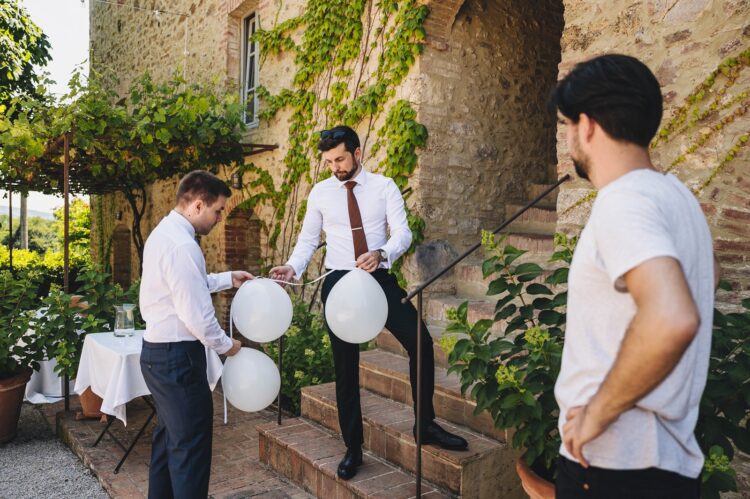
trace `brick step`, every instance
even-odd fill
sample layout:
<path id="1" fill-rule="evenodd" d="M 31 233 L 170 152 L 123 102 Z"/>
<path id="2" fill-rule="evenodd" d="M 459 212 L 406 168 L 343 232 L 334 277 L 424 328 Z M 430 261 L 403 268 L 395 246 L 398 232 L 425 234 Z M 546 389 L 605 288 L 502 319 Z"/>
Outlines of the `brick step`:
<path id="1" fill-rule="evenodd" d="M 341 438 L 316 424 L 302 418 L 285 419 L 281 425 L 270 423 L 257 426 L 259 434 L 259 460 L 320 498 L 364 498 L 405 499 L 415 497 L 415 477 L 369 452 L 364 452 L 363 463 L 355 477 L 348 481 L 340 480 L 336 475 L 336 469 L 346 450 Z M 452 496 L 423 480 L 422 485 L 422 497 L 433 499 L 448 498 Z"/>
<path id="2" fill-rule="evenodd" d="M 527 185 L 527 200 L 530 201 L 541 194 L 553 184 L 551 183 L 532 183 Z M 548 206 L 555 207 L 556 205 L 559 188 L 555 191 L 554 191 L 541 200 L 537 206 Z"/>
<path id="3" fill-rule="evenodd" d="M 483 498 L 506 497 L 520 490 L 520 483 L 515 474 L 514 468 L 517 454 L 508 450 L 508 445 L 463 428 L 441 421 L 441 426 L 453 433 L 459 434 L 469 442 L 469 449 L 465 451 L 450 451 L 431 445 L 422 446 L 422 472 L 425 479 L 462 497 Z M 376 455 L 409 471 L 414 472 L 416 447 L 412 433 L 414 418 L 411 407 L 368 391 L 362 390 L 361 397 L 364 431 L 364 446 Z M 302 415 L 335 432 L 339 427 L 334 382 L 302 389 Z"/>
<path id="4" fill-rule="evenodd" d="M 537 253 L 554 251 L 554 230 L 539 230 L 533 227 L 519 227 L 513 229 L 509 234 L 506 242 L 519 249 Z"/>
<path id="5" fill-rule="evenodd" d="M 428 322 L 427 326 L 433 340 L 433 346 L 435 365 L 445 368 L 448 368 L 447 356 L 438 343 L 445 329 L 445 325 L 441 323 Z M 375 339 L 375 346 L 379 349 L 405 357 L 409 357 L 407 353 L 400 343 L 389 331 L 384 329 Z"/>
<path id="6" fill-rule="evenodd" d="M 545 229 L 551 229 L 554 233 L 554 227 L 557 221 L 557 215 L 556 206 L 544 205 L 537 204 L 526 211 L 510 225 L 523 224 L 535 225 Z M 524 206 L 522 205 L 509 204 L 511 205 L 506 205 L 505 214 L 507 219 L 512 216 Z"/>
<path id="7" fill-rule="evenodd" d="M 502 442 L 506 442 L 506 431 L 495 428 L 491 415 L 485 411 L 477 416 L 473 415 L 477 404 L 461 394 L 459 377 L 454 374 L 447 374 L 447 368 L 435 366 L 435 391 L 433 397 L 433 404 L 437 417 L 468 428 Z M 381 349 L 360 353 L 360 385 L 369 390 L 411 407 L 412 403 L 408 358 Z"/>

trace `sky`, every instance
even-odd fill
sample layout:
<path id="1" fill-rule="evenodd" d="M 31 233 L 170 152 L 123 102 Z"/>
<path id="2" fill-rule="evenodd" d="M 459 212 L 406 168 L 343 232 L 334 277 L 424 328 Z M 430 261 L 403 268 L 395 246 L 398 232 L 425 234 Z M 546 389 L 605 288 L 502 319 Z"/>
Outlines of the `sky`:
<path id="1" fill-rule="evenodd" d="M 83 63 L 85 73 L 88 67 L 89 25 L 89 0 L 21 0 L 22 4 L 33 20 L 47 36 L 50 42 L 52 59 L 45 69 L 56 83 L 51 89 L 53 93 L 60 95 L 66 92 L 68 81 L 75 67 Z M 28 200 L 28 209 L 51 213 L 53 209 L 62 206 L 63 202 L 62 196 L 50 196 L 37 193 L 31 193 Z M 7 206 L 8 200 L 6 191 L 0 190 L 0 204 Z M 20 201 L 18 195 L 13 195 L 14 213 L 17 214 Z"/>

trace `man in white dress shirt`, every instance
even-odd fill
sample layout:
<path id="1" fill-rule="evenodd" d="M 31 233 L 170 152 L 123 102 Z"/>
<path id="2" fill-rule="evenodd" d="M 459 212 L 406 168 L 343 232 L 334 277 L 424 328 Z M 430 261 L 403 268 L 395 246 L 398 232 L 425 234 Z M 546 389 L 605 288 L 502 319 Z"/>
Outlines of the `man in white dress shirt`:
<path id="1" fill-rule="evenodd" d="M 143 273 L 140 288 L 140 307 L 146 326 L 140 363 L 143 376 L 155 402 L 158 422 L 153 434 L 152 453 L 149 474 L 149 498 L 207 498 L 211 461 L 213 417 L 212 397 L 207 379 L 205 346 L 221 354 L 232 356 L 240 350 L 240 342 L 227 336 L 216 319 L 210 293 L 239 286 L 253 276 L 243 270 L 206 275 L 204 255 L 194 237 L 207 234 L 221 219 L 226 202 L 231 192 L 224 182 L 208 172 L 194 170 L 183 178 L 177 190 L 175 207 L 150 234 L 144 248 Z"/>
<path id="2" fill-rule="evenodd" d="M 308 198 L 306 213 L 298 241 L 288 262 L 271 270 L 272 277 L 286 281 L 303 274 L 318 245 L 321 230 L 325 231 L 327 245 L 325 261 L 326 268 L 335 271 L 326 277 L 322 287 L 322 300 L 324 304 L 334 285 L 350 270 L 359 268 L 371 273 L 385 293 L 389 308 L 386 328 L 399 340 L 410 355 L 410 375 L 413 399 L 416 404 L 416 350 L 417 314 L 413 305 L 400 303 L 406 294 L 388 268 L 409 248 L 412 239 L 401 194 L 391 178 L 365 171 L 360 162 L 361 155 L 360 142 L 355 131 L 344 125 L 321 132 L 318 148 L 326 165 L 331 169 L 333 176 L 315 185 Z M 363 431 L 359 389 L 359 345 L 348 343 L 335 336 L 329 329 L 336 375 L 336 393 L 340 428 L 347 451 L 336 472 L 340 478 L 347 480 L 353 477 L 362 462 Z M 434 363 L 433 342 L 423 322 L 422 404 L 422 444 L 436 444 L 446 449 L 463 450 L 468 447 L 465 439 L 447 432 L 435 423 L 432 400 L 434 389 Z"/>

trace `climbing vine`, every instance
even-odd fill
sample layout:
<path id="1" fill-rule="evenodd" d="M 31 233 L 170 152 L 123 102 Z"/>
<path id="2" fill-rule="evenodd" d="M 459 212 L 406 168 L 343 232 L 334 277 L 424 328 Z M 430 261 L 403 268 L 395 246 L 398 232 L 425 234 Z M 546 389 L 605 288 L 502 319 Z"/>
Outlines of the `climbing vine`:
<path id="1" fill-rule="evenodd" d="M 241 171 L 251 175 L 242 208 L 270 207 L 272 215 L 262 227 L 267 235 L 269 261 L 281 261 L 288 257 L 305 212 L 307 195 L 312 185 L 328 177 L 331 173 L 324 168 L 316 148 L 320 130 L 342 123 L 365 131 L 361 133 L 363 156 L 385 150 L 385 158 L 376 165 L 368 163 L 368 168 L 392 177 L 402 191 L 406 190 L 417 163 L 417 150 L 426 144 L 427 129 L 416 121 L 416 112 L 407 100 L 393 101 L 398 87 L 423 49 L 425 34 L 423 26 L 428 10 L 413 0 L 397 2 L 374 0 L 322 0 L 308 3 L 303 14 L 254 33 L 254 39 L 260 46 L 262 63 L 271 57 L 293 54 L 297 69 L 290 86 L 272 94 L 266 87 L 258 87 L 258 96 L 263 104 L 259 115 L 262 120 L 273 120 L 282 109 L 290 112 L 288 119 L 288 143 L 281 180 L 277 185 L 269 172 L 253 163 L 241 166 Z M 412 249 L 423 240 L 424 221 L 415 213 L 408 212 L 409 223 L 414 235 Z M 375 130 L 383 114 L 386 118 L 383 125 Z M 398 267 L 393 272 L 404 282 Z M 376 140 L 368 149 L 370 139 Z"/>
<path id="2" fill-rule="evenodd" d="M 750 109 L 750 88 L 734 88 L 740 79 L 741 72 L 750 66 L 750 47 L 735 56 L 725 59 L 710 73 L 708 77 L 695 87 L 676 110 L 673 116 L 659 131 L 649 147 L 654 150 L 664 146 L 678 137 L 693 134 L 687 147 L 673 158 L 665 168 L 667 172 L 675 171 L 693 155 L 707 148 L 716 137 L 720 137 L 727 127 L 745 115 Z M 710 185 L 729 162 L 735 159 L 747 144 L 750 130 L 745 129 L 723 154 L 721 158 L 710 170 L 706 178 L 692 189 L 697 196 Z M 580 198 L 562 213 L 566 214 L 596 198 L 596 192 L 592 191 Z"/>

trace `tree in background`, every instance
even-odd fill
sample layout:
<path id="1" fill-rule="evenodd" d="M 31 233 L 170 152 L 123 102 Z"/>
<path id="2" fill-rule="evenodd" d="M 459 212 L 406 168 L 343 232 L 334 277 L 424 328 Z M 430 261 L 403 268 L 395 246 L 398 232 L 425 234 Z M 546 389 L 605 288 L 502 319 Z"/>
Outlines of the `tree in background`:
<path id="1" fill-rule="evenodd" d="M 0 5 L 0 56 L 0 108 L 6 108 L 13 97 L 25 95 L 31 97 L 42 97 L 36 89 L 40 79 L 37 73 L 39 68 L 45 66 L 51 58 L 49 51 L 50 47 L 47 37 L 42 31 L 30 18 L 27 12 L 17 0 L 1 0 Z"/>
<path id="2" fill-rule="evenodd" d="M 69 210 L 69 234 L 70 248 L 71 252 L 83 255 L 89 255 L 91 221 L 90 210 L 88 203 L 81 199 L 76 198 L 71 202 Z M 62 207 L 54 210 L 55 226 L 57 237 L 58 250 L 62 250 L 64 243 L 64 211 Z"/>
<path id="3" fill-rule="evenodd" d="M 29 245 L 29 250 L 43 255 L 46 251 L 62 251 L 62 242 L 58 238 L 55 220 L 46 219 L 38 216 L 29 217 L 28 223 Z M 8 215 L 4 214 L 0 216 L 0 245 L 7 248 L 9 243 L 8 224 Z M 13 222 L 14 233 L 13 236 L 13 247 L 20 250 L 20 223 L 18 217 L 14 217 Z"/>

